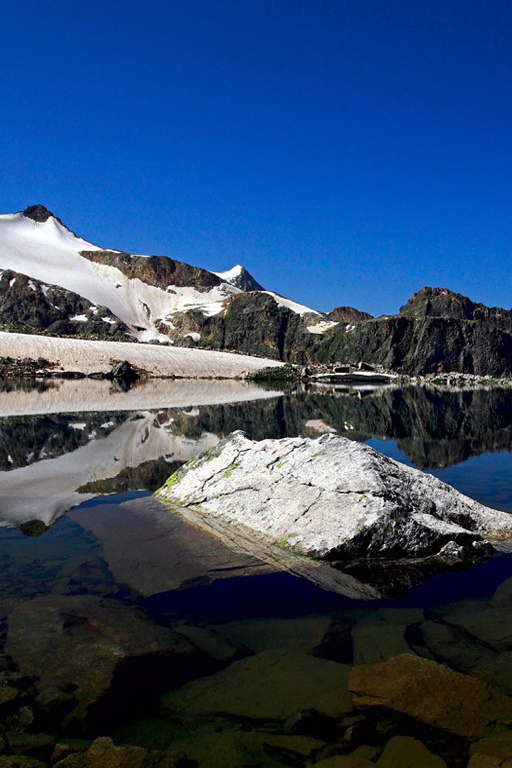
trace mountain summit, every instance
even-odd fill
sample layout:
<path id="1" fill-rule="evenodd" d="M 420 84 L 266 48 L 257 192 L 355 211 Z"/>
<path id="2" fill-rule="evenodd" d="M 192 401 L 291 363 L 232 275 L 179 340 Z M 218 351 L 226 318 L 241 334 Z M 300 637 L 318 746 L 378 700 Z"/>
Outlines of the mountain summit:
<path id="1" fill-rule="evenodd" d="M 460 294 L 445 288 L 432 288 L 426 286 L 412 296 L 405 305 L 400 308 L 399 314 L 403 316 L 418 319 L 422 319 L 427 317 L 446 318 L 461 320 L 485 321 L 490 320 L 501 327 L 512 329 L 512 310 L 495 307 L 489 307 L 481 303 L 476 303 L 466 296 Z"/>
<path id="2" fill-rule="evenodd" d="M 261 291 L 265 290 L 262 285 L 258 283 L 252 275 L 241 265 L 237 264 L 229 270 L 222 272 L 214 272 L 220 279 L 246 292 L 255 291 Z"/>
<path id="3" fill-rule="evenodd" d="M 27 207 L 23 212 L 23 215 L 28 218 L 30 218 L 39 223 L 43 223 L 52 217 L 56 218 L 44 205 L 40 204 L 36 204 Z"/>

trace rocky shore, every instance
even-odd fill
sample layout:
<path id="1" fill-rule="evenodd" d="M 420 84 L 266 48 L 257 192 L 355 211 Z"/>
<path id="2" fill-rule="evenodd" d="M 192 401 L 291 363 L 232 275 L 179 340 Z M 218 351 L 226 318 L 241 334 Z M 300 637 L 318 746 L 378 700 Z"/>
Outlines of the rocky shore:
<path id="1" fill-rule="evenodd" d="M 435 373 L 420 375 L 409 375 L 379 366 L 361 362 L 354 364 L 336 362 L 332 363 L 300 365 L 296 364 L 285 364 L 280 368 L 270 367 L 261 369 L 249 375 L 249 379 L 259 382 L 285 381 L 294 386 L 325 385 L 332 385 L 356 387 L 365 385 L 374 387 L 393 386 L 397 387 L 416 386 L 431 386 L 448 389 L 453 391 L 495 387 L 512 388 L 512 376 L 500 377 L 457 372 Z"/>

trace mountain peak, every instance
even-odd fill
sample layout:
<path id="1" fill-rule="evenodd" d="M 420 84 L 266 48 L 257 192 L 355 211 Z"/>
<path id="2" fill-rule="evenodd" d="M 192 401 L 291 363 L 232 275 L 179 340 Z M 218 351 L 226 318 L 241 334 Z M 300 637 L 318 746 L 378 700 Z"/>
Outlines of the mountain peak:
<path id="1" fill-rule="evenodd" d="M 473 319 L 477 308 L 484 305 L 477 305 L 467 297 L 450 290 L 443 288 L 425 286 L 414 294 L 399 311 L 400 315 L 417 318 L 430 317 L 449 317 L 455 319 Z"/>
<path id="2" fill-rule="evenodd" d="M 329 313 L 327 315 L 327 319 L 332 321 L 346 323 L 354 323 L 366 320 L 372 319 L 372 315 L 349 306 L 341 306 L 334 309 Z"/>
<path id="3" fill-rule="evenodd" d="M 54 216 L 44 205 L 40 204 L 36 204 L 27 207 L 23 212 L 24 216 L 33 220 L 39 223 L 43 223 L 49 219 L 49 218 Z"/>
<path id="4" fill-rule="evenodd" d="M 230 269 L 223 272 L 215 272 L 213 273 L 225 281 L 244 291 L 260 291 L 265 290 L 242 265 L 237 264 Z"/>

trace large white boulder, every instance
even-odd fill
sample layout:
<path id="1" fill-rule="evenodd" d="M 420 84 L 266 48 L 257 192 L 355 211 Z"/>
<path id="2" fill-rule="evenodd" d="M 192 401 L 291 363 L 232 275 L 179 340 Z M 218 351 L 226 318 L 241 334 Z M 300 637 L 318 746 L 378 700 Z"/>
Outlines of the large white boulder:
<path id="1" fill-rule="evenodd" d="M 313 558 L 345 561 L 365 557 L 382 559 L 415 558 L 436 555 L 459 560 L 476 560 L 493 552 L 489 543 L 512 538 L 512 516 L 477 503 L 436 478 L 382 455 L 370 447 L 328 433 L 318 439 L 294 438 L 253 442 L 240 431 L 233 433 L 212 450 L 178 470 L 156 494 L 175 507 L 199 509 L 204 516 L 230 524 L 234 534 L 238 525 L 256 537 Z"/>

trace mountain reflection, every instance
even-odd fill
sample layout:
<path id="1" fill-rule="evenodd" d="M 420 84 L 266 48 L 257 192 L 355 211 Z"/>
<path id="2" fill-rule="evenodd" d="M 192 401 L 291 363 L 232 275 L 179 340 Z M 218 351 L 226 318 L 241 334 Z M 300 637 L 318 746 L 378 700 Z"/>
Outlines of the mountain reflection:
<path id="1" fill-rule="evenodd" d="M 0 418 L 0 522 L 21 527 L 36 519 L 48 526 L 70 508 L 97 495 L 144 489 L 154 491 L 181 464 L 211 447 L 232 431 L 242 429 L 254 440 L 302 435 L 315 436 L 325 431 L 334 431 L 353 440 L 364 441 L 374 438 L 394 441 L 412 464 L 423 469 L 437 469 L 463 462 L 472 456 L 512 449 L 512 391 L 507 389 L 483 389 L 472 391 L 448 391 L 410 387 L 402 389 L 330 392 L 310 390 L 278 396 L 269 392 L 266 398 L 235 403 L 140 410 L 75 410 L 71 413 L 21 415 Z M 17 413 L 23 412 L 23 403 L 17 400 Z"/>

